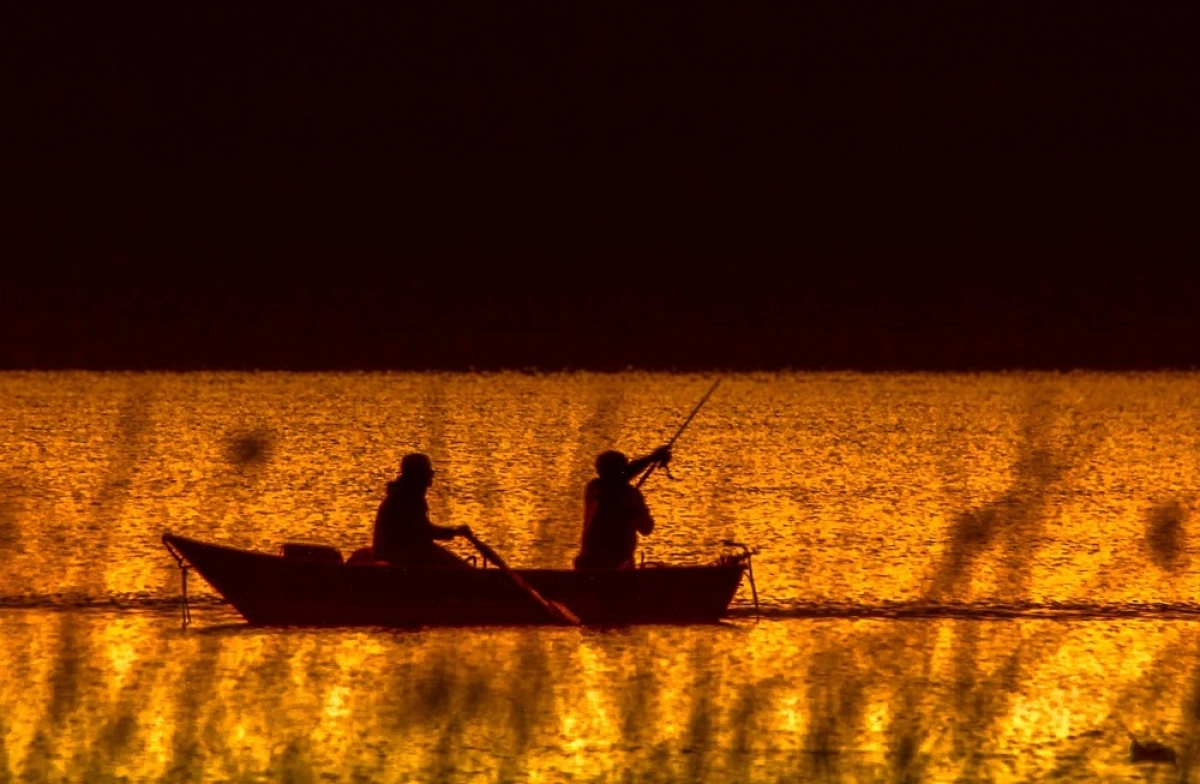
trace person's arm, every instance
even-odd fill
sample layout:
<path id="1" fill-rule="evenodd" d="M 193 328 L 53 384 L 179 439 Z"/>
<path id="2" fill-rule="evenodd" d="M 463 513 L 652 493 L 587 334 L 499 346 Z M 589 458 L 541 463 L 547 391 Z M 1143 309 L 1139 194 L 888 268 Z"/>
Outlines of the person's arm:
<path id="1" fill-rule="evenodd" d="M 636 507 L 633 521 L 635 529 L 640 535 L 647 535 L 653 532 L 655 525 L 653 517 L 640 491 L 633 489 L 636 494 Z"/>
<path id="2" fill-rule="evenodd" d="M 668 464 L 671 458 L 670 446 L 664 445 L 647 455 L 629 462 L 625 475 L 627 480 L 631 480 L 639 475 L 652 464 L 657 463 L 664 465 Z"/>
<path id="3" fill-rule="evenodd" d="M 584 518 L 583 522 L 582 533 L 586 534 L 587 530 L 590 526 L 593 519 L 598 508 L 599 498 L 599 479 L 591 479 L 585 487 L 584 498 Z"/>
<path id="4" fill-rule="evenodd" d="M 429 526 L 430 535 L 432 539 L 445 541 L 453 539 L 459 536 L 467 536 L 472 532 L 468 525 L 450 526 L 442 526 L 434 524 L 430 521 Z"/>

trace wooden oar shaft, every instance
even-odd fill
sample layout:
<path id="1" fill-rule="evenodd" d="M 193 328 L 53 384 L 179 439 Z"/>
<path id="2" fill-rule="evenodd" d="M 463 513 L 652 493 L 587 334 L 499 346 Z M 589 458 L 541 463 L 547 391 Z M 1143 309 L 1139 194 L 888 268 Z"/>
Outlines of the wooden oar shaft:
<path id="1" fill-rule="evenodd" d="M 549 601 L 544 597 L 516 572 L 512 570 L 493 548 L 481 541 L 472 533 L 465 536 L 486 560 L 490 561 L 503 571 L 520 588 L 528 595 L 536 601 L 557 620 L 564 623 L 577 626 L 581 624 L 579 618 L 561 603 Z"/>

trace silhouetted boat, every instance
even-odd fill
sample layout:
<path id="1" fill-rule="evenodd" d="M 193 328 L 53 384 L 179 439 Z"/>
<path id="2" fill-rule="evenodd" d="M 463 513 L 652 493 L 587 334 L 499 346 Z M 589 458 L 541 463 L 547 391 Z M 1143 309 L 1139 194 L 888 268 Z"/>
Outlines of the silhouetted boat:
<path id="1" fill-rule="evenodd" d="M 250 551 L 165 533 L 161 540 L 181 566 L 193 568 L 251 624 L 267 626 L 440 626 L 542 624 L 561 622 L 526 590 L 531 585 L 545 600 L 565 606 L 584 624 L 608 625 L 714 623 L 724 617 L 745 572 L 751 568 L 749 550 L 722 555 L 707 565 L 648 565 L 622 570 L 513 569 L 519 580 L 499 568 L 409 568 L 377 563 L 347 563 L 336 549 L 324 546 L 284 545 L 280 554 Z"/>

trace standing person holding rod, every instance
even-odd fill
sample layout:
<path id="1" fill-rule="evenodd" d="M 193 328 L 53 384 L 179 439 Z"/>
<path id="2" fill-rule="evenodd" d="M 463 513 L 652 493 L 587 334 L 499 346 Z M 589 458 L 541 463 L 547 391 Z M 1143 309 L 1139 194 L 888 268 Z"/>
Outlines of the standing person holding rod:
<path id="1" fill-rule="evenodd" d="M 654 520 L 640 488 L 631 484 L 631 480 L 653 465 L 668 465 L 671 455 L 669 445 L 663 445 L 646 456 L 630 461 L 624 453 L 613 449 L 602 452 L 595 460 L 596 476 L 587 483 L 584 494 L 585 508 L 581 549 L 574 562 L 575 569 L 612 568 L 632 568 L 639 535 L 649 535 L 654 529 Z"/>
<path id="2" fill-rule="evenodd" d="M 620 451 L 608 450 L 597 456 L 595 463 L 597 475 L 586 484 L 584 496 L 584 518 L 581 549 L 573 562 L 576 569 L 632 568 L 639 535 L 646 536 L 654 530 L 655 524 L 640 487 L 657 467 L 669 465 L 673 444 L 721 382 L 717 380 L 691 412 L 669 442 L 649 454 L 631 461 Z M 637 484 L 631 484 L 631 480 L 640 475 Z"/>

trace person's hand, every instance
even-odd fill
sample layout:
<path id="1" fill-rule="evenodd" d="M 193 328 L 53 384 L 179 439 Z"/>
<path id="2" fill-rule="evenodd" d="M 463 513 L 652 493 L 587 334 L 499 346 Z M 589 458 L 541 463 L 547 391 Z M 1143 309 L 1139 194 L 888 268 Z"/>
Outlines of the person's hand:
<path id="1" fill-rule="evenodd" d="M 671 456 L 671 449 L 669 445 L 663 445 L 656 449 L 651 455 L 656 463 L 666 466 L 670 462 Z"/>
<path id="2" fill-rule="evenodd" d="M 455 530 L 457 535 L 460 536 L 469 538 L 472 534 L 471 528 L 467 525 L 458 525 Z"/>

